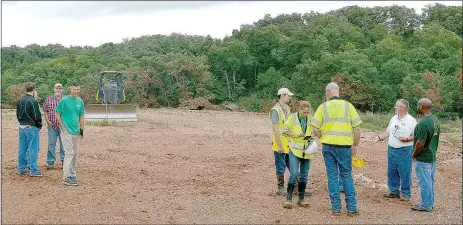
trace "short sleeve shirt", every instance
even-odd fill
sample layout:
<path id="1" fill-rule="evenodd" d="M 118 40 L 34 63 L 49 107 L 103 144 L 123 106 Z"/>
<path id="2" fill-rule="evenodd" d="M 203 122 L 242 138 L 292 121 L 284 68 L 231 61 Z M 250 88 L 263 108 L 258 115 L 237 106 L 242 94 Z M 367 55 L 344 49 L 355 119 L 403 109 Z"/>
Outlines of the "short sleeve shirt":
<path id="1" fill-rule="evenodd" d="M 416 126 L 414 130 L 414 146 L 418 140 L 424 141 L 424 146 L 420 154 L 415 157 L 416 160 L 422 162 L 431 163 L 436 161 L 436 154 L 438 146 L 440 135 L 440 126 L 439 122 L 435 116 L 431 115 L 429 116 L 425 116 Z"/>
<path id="2" fill-rule="evenodd" d="M 391 119 L 387 128 L 387 132 L 389 133 L 388 145 L 389 145 L 394 148 L 400 148 L 413 145 L 413 141 L 407 142 L 402 142 L 401 143 L 400 138 L 407 138 L 413 135 L 413 131 L 417 123 L 417 122 L 411 115 L 407 114 L 407 115 L 400 119 L 399 121 L 398 116 L 399 115 L 394 115 Z"/>
<path id="3" fill-rule="evenodd" d="M 72 135 L 79 135 L 80 131 L 79 122 L 80 117 L 84 116 L 84 105 L 83 101 L 80 97 L 72 98 L 71 96 L 67 96 L 63 98 L 62 98 L 60 102 L 58 104 L 56 108 L 56 112 L 60 115 L 63 123 L 68 133 Z"/>

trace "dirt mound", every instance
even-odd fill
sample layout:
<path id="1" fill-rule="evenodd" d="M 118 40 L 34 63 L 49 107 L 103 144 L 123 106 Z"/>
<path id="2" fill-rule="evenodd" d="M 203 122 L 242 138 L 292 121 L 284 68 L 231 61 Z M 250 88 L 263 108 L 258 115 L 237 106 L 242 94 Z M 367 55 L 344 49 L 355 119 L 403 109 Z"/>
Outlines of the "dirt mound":
<path id="1" fill-rule="evenodd" d="M 192 110 L 221 110 L 223 109 L 219 106 L 214 105 L 209 102 L 212 98 L 210 97 L 198 97 L 200 98 L 196 98 L 188 100 L 184 102 L 180 105 L 180 109 L 181 108 Z"/>

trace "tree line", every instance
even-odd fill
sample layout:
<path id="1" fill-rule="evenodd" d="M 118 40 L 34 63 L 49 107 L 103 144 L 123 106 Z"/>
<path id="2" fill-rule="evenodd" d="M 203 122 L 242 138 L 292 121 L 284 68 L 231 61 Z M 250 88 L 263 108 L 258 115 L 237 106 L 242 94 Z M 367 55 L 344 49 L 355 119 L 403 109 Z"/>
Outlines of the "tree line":
<path id="1" fill-rule="evenodd" d="M 341 95 L 357 107 L 360 111 L 391 112 L 397 98 L 405 98 L 414 106 L 421 97 L 427 97 L 434 101 L 436 110 L 446 115 L 462 117 L 462 29 L 463 17 L 462 6 L 427 5 L 420 16 L 414 9 L 396 5 L 392 6 L 367 8 L 351 6 L 325 13 L 310 12 L 302 14 L 282 14 L 275 17 L 268 15 L 253 24 L 246 24 L 232 31 L 232 35 L 221 39 L 215 39 L 208 36 L 197 36 L 177 34 L 144 36 L 138 38 L 124 39 L 121 44 L 107 43 L 97 47 L 83 46 L 65 47 L 59 44 L 41 46 L 34 44 L 22 48 L 16 46 L 2 47 L 2 104 L 12 106 L 22 92 L 21 84 L 31 81 L 36 82 L 39 96 L 42 100 L 53 91 L 53 84 L 59 82 L 65 85 L 76 80 L 82 84 L 82 97 L 87 104 L 96 102 L 94 98 L 98 86 L 99 72 L 106 70 L 125 71 L 125 84 L 127 101 L 142 107 L 176 107 L 191 99 L 205 97 L 215 104 L 225 101 L 233 101 L 251 111 L 265 111 L 275 100 L 276 90 L 284 86 L 294 92 L 297 99 L 309 100 L 314 107 L 324 101 L 324 87 L 331 81 L 336 81 L 341 86 Z"/>

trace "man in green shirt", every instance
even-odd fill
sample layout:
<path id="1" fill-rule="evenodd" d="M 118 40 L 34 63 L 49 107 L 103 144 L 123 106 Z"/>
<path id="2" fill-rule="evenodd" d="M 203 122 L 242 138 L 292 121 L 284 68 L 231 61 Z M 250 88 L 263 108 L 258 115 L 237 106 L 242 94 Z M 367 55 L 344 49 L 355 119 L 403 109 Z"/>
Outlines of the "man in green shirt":
<path id="1" fill-rule="evenodd" d="M 77 185 L 76 170 L 77 169 L 76 162 L 79 151 L 80 140 L 83 136 L 84 122 L 84 101 L 79 97 L 80 87 L 78 83 L 72 83 L 70 86 L 70 90 L 71 94 L 62 98 L 56 107 L 57 116 L 57 120 L 61 129 L 61 139 L 63 144 L 65 155 L 63 165 L 63 171 L 64 175 L 63 180 L 63 184 L 68 185 Z"/>
<path id="2" fill-rule="evenodd" d="M 420 189 L 421 200 L 420 203 L 413 207 L 412 210 L 417 211 L 425 211 L 427 212 L 432 211 L 434 205 L 435 189 L 436 154 L 440 135 L 440 125 L 438 119 L 431 114 L 432 104 L 431 99 L 423 98 L 418 101 L 418 111 L 420 115 L 424 116 L 422 120 L 417 124 L 414 130 L 414 151 L 412 156 L 415 166 L 416 175 Z"/>

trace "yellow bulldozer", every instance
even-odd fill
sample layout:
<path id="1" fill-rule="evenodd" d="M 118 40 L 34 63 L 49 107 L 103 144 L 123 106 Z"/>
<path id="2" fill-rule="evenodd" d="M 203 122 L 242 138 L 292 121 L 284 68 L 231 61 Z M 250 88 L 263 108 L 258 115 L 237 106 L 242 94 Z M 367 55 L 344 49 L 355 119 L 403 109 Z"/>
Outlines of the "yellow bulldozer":
<path id="1" fill-rule="evenodd" d="M 124 80 L 123 73 L 119 71 L 103 71 L 100 75 L 99 86 L 98 90 L 96 94 L 96 98 L 97 104 L 90 104 L 85 106 L 85 114 L 84 118 L 91 121 L 100 120 L 123 121 L 137 121 L 137 110 L 136 106 L 129 104 L 125 104 Z"/>

